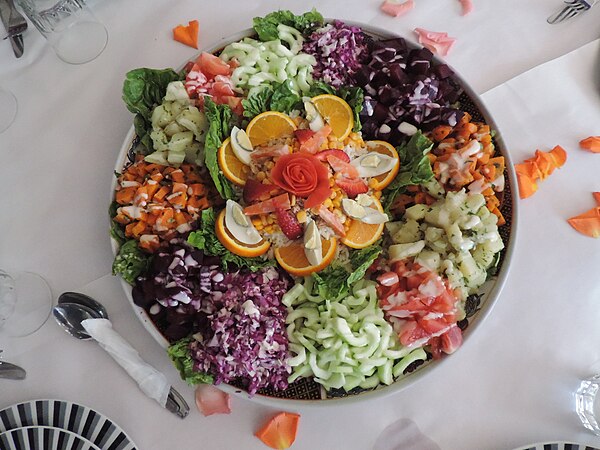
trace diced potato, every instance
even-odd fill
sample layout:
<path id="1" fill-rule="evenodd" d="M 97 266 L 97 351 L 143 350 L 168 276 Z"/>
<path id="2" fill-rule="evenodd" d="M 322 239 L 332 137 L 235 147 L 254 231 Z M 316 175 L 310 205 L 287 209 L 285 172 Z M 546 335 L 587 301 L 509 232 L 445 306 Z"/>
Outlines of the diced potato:
<path id="1" fill-rule="evenodd" d="M 188 95 L 183 82 L 181 81 L 173 81 L 168 84 L 166 91 L 166 94 L 163 100 L 170 101 L 176 101 L 183 104 L 190 104 L 190 99 Z"/>
<path id="2" fill-rule="evenodd" d="M 419 254 L 415 259 L 415 261 L 423 266 L 428 268 L 429 270 L 437 272 L 440 266 L 441 262 L 441 257 L 439 253 L 430 250 L 424 249 Z"/>
<path id="3" fill-rule="evenodd" d="M 208 123 L 204 114 L 195 107 L 189 106 L 186 110 L 182 111 L 180 115 L 177 116 L 176 121 L 188 130 L 193 132 L 198 141 L 203 142 L 204 140 L 204 136 L 208 128 Z"/>
<path id="4" fill-rule="evenodd" d="M 450 225 L 450 215 L 448 210 L 444 208 L 442 204 L 434 204 L 426 213 L 424 219 L 427 222 L 438 227 L 444 228 Z"/>
<path id="5" fill-rule="evenodd" d="M 152 140 L 155 151 L 164 151 L 168 150 L 169 139 L 162 129 L 155 128 L 151 131 L 150 136 Z"/>
<path id="6" fill-rule="evenodd" d="M 181 132 L 186 131 L 186 128 L 184 128 L 174 121 L 174 122 L 169 123 L 163 130 L 166 135 L 166 136 L 171 137 L 177 133 Z"/>
<path id="7" fill-rule="evenodd" d="M 485 205 L 485 199 L 483 195 L 481 194 L 470 194 L 466 200 L 466 205 L 470 212 L 475 213 L 479 211 L 481 207 Z"/>
<path id="8" fill-rule="evenodd" d="M 190 131 L 186 131 L 177 133 L 171 137 L 168 146 L 169 152 L 174 152 L 183 154 L 185 158 L 185 151 L 186 147 L 192 143 L 193 139 L 193 133 Z"/>
<path id="9" fill-rule="evenodd" d="M 391 262 L 396 261 L 415 256 L 421 252 L 425 246 L 425 241 L 421 240 L 413 243 L 399 244 L 394 244 L 389 247 L 389 255 Z"/>
<path id="10" fill-rule="evenodd" d="M 166 105 L 162 104 L 154 109 L 152 113 L 151 120 L 152 126 L 162 128 L 166 127 L 173 119 L 173 116 L 169 110 L 168 112 Z"/>
<path id="11" fill-rule="evenodd" d="M 417 241 L 421 239 L 421 233 L 419 229 L 419 225 L 417 221 L 413 220 L 408 220 L 392 237 L 393 242 L 398 243 L 412 243 Z"/>
<path id="12" fill-rule="evenodd" d="M 183 152 L 178 152 L 170 151 L 169 153 L 168 151 L 167 159 L 169 163 L 169 165 L 178 166 L 184 161 L 185 157 L 185 153 Z"/>
<path id="13" fill-rule="evenodd" d="M 421 204 L 416 204 L 406 209 L 405 214 L 406 219 L 418 220 L 423 220 L 428 209 L 429 209 L 427 205 Z"/>
<path id="14" fill-rule="evenodd" d="M 462 251 L 463 249 L 462 247 L 464 243 L 462 232 L 459 227 L 457 222 L 455 222 L 446 229 L 446 233 L 449 243 L 458 251 Z"/>
<path id="15" fill-rule="evenodd" d="M 401 229 L 404 224 L 404 222 L 398 221 L 396 222 L 386 222 L 385 226 L 389 234 L 393 236 L 393 235 Z"/>
<path id="16" fill-rule="evenodd" d="M 166 151 L 156 151 L 146 156 L 145 156 L 144 160 L 149 163 L 157 164 L 162 165 L 169 165 L 167 160 L 166 157 Z"/>
<path id="17" fill-rule="evenodd" d="M 486 244 L 481 244 L 476 246 L 475 250 L 472 253 L 474 259 L 477 263 L 480 266 L 487 269 L 490 266 L 494 259 L 494 253 L 490 251 L 486 248 Z"/>
<path id="18" fill-rule="evenodd" d="M 438 199 L 443 198 L 445 191 L 443 187 L 439 182 L 437 179 L 433 178 L 431 180 L 427 182 L 422 185 L 429 194 L 434 197 Z"/>
<path id="19" fill-rule="evenodd" d="M 478 272 L 478 267 L 476 262 L 469 252 L 462 253 L 460 258 L 461 260 L 458 266 L 464 277 L 468 279 L 474 275 Z"/>

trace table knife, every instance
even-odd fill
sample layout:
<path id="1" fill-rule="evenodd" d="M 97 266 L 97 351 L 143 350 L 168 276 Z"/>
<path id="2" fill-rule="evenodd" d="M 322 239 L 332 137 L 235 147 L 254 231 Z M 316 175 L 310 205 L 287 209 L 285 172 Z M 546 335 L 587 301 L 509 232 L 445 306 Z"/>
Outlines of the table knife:
<path id="1" fill-rule="evenodd" d="M 25 379 L 26 375 L 26 371 L 22 368 L 14 364 L 2 361 L 0 361 L 0 378 L 10 379 L 17 380 L 21 380 Z"/>
<path id="2" fill-rule="evenodd" d="M 0 0 L 0 18 L 8 34 L 11 32 L 10 27 L 11 16 L 14 14 L 20 15 L 13 5 L 12 0 Z M 23 38 L 21 34 L 10 36 L 8 39 L 10 40 L 13 51 L 16 57 L 19 58 L 23 55 L 24 47 Z"/>

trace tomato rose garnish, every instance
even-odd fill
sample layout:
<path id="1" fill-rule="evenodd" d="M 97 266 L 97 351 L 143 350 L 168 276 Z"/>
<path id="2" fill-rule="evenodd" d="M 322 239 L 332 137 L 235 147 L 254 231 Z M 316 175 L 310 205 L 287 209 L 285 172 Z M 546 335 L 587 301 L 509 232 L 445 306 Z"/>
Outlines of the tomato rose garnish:
<path id="1" fill-rule="evenodd" d="M 329 186 L 329 172 L 322 162 L 315 157 L 309 154 L 297 153 L 290 154 L 281 156 L 277 161 L 271 172 L 271 178 L 276 185 L 288 192 L 302 198 L 306 198 L 305 207 L 310 208 L 317 206 L 326 200 L 332 192 Z"/>

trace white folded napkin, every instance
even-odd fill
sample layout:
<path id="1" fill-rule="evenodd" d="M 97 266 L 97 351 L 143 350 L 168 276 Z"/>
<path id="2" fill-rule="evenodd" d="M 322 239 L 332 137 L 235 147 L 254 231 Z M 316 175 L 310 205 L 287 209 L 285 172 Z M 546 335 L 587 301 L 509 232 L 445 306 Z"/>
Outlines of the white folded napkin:
<path id="1" fill-rule="evenodd" d="M 127 342 L 113 329 L 110 321 L 106 319 L 88 319 L 81 321 L 82 325 L 91 337 L 97 341 L 104 350 L 106 350 L 117 363 L 126 370 L 129 375 L 137 382 L 141 390 L 149 397 L 157 401 L 160 405 L 164 407 L 171 387 L 164 374 L 159 372 L 143 360 L 135 349 Z"/>

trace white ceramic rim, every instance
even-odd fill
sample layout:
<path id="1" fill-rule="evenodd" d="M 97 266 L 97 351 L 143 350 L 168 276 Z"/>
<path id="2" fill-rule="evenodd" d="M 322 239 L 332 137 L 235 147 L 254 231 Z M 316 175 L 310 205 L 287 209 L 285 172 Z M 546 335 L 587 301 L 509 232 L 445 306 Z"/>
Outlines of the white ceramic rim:
<path id="1" fill-rule="evenodd" d="M 470 320 L 468 328 L 464 332 L 465 341 L 488 315 L 499 296 L 507 279 L 517 239 L 518 201 L 516 175 L 512 161 L 497 126 L 489 111 L 472 88 L 453 68 L 456 80 L 470 98 L 492 130 L 496 130 L 495 141 L 505 159 L 511 190 L 511 201 L 512 211 L 510 237 L 506 247 L 502 266 L 490 290 L 483 295 L 479 310 Z M 379 386 L 374 390 L 366 391 L 356 395 L 327 399 L 313 399 L 305 400 L 280 398 L 256 394 L 251 398 L 244 390 L 225 384 L 217 385 L 223 391 L 241 396 L 271 407 L 297 408 L 318 407 L 361 402 L 365 400 L 385 397 L 401 391 L 424 377 L 434 368 L 438 367 L 449 358 L 445 357 L 440 360 L 428 363 L 388 386 Z M 133 303 L 132 287 L 121 278 L 120 280 L 126 295 L 136 315 L 146 329 L 165 350 L 170 344 L 155 326 L 144 309 Z M 404 38 L 411 47 L 421 48 L 421 46 L 407 38 L 384 29 L 351 21 L 343 21 L 348 25 L 361 27 L 367 34 L 381 39 Z M 201 50 L 212 54 L 230 43 L 255 34 L 254 29 L 250 28 L 221 39 L 218 43 Z M 133 124 L 124 141 L 114 170 L 120 173 L 127 159 L 127 155 L 135 135 Z M 113 201 L 117 181 L 115 176 L 111 185 L 110 202 Z M 114 256 L 118 251 L 118 243 L 111 237 L 111 244 Z M 446 64 L 442 59 L 434 55 L 434 62 Z M 328 23 L 334 19 L 325 19 Z"/>

